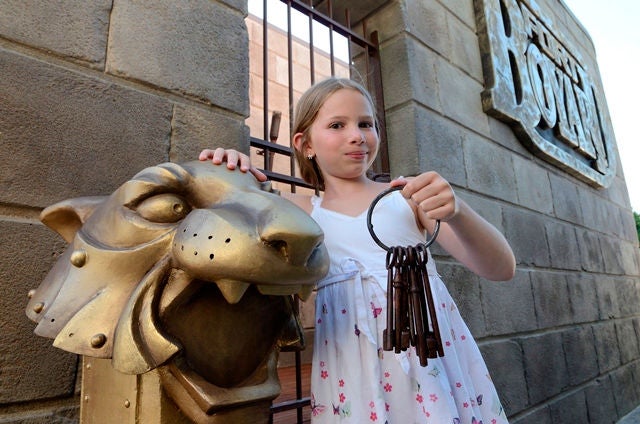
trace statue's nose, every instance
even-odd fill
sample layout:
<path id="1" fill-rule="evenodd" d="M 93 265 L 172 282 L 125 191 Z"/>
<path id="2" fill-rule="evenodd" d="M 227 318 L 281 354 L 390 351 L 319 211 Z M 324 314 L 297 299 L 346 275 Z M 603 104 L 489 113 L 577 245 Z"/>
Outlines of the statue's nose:
<path id="1" fill-rule="evenodd" d="M 291 204 L 287 199 L 269 197 L 270 205 L 259 216 L 259 236 L 265 245 L 275 250 L 280 257 L 288 264 L 294 266 L 305 266 L 318 247 L 322 244 L 324 236 L 322 231 L 315 221 L 310 218 L 308 214 L 301 209 Z"/>
<path id="2" fill-rule="evenodd" d="M 287 263 L 294 266 L 305 266 L 316 249 L 322 244 L 323 238 L 323 233 L 317 225 L 310 225 L 308 216 L 305 221 L 301 221 L 293 219 L 284 223 L 277 220 L 269 222 L 261 231 L 260 236 L 265 245 L 275 250 L 280 257 Z"/>

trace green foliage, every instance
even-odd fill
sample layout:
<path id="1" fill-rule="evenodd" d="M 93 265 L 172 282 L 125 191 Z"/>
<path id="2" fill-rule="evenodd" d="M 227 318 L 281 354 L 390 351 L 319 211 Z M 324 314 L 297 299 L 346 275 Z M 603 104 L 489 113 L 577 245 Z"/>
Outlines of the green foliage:
<path id="1" fill-rule="evenodd" d="M 639 239 L 640 239 L 640 214 L 633 212 L 635 220 L 636 226 L 637 231 Z"/>

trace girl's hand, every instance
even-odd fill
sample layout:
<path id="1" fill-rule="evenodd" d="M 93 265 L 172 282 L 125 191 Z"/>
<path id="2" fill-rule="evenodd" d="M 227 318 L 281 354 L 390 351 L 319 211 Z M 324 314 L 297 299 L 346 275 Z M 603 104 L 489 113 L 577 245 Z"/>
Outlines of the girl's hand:
<path id="1" fill-rule="evenodd" d="M 220 165 L 226 161 L 226 165 L 228 169 L 233 170 L 239 165 L 240 170 L 243 172 L 251 172 L 258 181 L 262 182 L 267 181 L 267 176 L 251 164 L 249 156 L 232 149 L 216 148 L 218 149 L 204 149 L 199 155 L 199 160 L 204 161 L 209 160 L 216 165 Z"/>
<path id="2" fill-rule="evenodd" d="M 401 177 L 391 182 L 391 187 L 405 185 L 401 192 L 404 197 L 412 200 L 420 211 L 429 219 L 445 221 L 449 221 L 456 216 L 459 210 L 459 204 L 454 192 L 447 180 L 434 171 L 430 171 L 421 174 L 414 178 L 408 179 Z"/>

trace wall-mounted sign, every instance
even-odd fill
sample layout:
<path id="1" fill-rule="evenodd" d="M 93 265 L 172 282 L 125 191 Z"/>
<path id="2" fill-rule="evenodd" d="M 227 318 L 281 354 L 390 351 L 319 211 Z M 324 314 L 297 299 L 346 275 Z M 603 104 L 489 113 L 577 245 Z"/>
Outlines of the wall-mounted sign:
<path id="1" fill-rule="evenodd" d="M 485 84 L 482 100 L 485 112 L 511 125 L 520 141 L 535 154 L 595 187 L 607 187 L 615 174 L 616 161 L 613 147 L 615 142 L 607 107 L 600 89 L 594 82 L 594 76 L 581 59 L 578 46 L 571 45 L 545 16 L 533 0 L 475 0 L 476 16 L 482 56 Z"/>

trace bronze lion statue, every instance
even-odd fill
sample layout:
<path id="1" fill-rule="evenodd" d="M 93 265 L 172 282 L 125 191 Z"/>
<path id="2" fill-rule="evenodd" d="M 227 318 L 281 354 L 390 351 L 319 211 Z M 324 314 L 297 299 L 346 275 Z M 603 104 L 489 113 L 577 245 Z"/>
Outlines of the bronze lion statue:
<path id="1" fill-rule="evenodd" d="M 315 282 L 327 274 L 328 258 L 320 228 L 305 212 L 272 191 L 270 183 L 260 183 L 251 175 L 206 162 L 191 162 L 182 164 L 167 163 L 144 169 L 108 196 L 70 199 L 48 207 L 41 214 L 42 222 L 60 234 L 70 244 L 36 291 L 32 289 L 26 313 L 36 323 L 35 334 L 54 339 L 54 346 L 87 357 L 110 358 L 111 365 L 118 373 L 139 375 L 154 370 L 159 373 L 162 388 L 191 421 L 207 423 L 242 422 L 242 409 L 268 405 L 280 393 L 275 366 L 279 347 L 301 344 L 302 331 L 293 304 L 294 296 L 308 297 Z"/>

